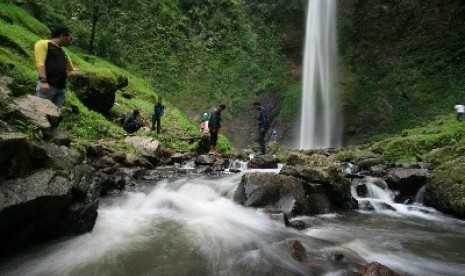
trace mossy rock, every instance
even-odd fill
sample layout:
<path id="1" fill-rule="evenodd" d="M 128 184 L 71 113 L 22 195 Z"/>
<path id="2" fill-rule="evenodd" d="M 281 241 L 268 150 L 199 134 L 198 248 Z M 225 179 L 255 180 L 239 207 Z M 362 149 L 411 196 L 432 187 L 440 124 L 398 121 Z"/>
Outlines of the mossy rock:
<path id="1" fill-rule="evenodd" d="M 345 149 L 339 152 L 334 156 L 335 160 L 343 162 L 350 162 L 348 161 L 354 162 L 358 162 L 365 159 L 372 158 L 380 158 L 380 154 L 378 154 L 368 150 L 364 150 L 358 149 L 354 148 L 356 149 Z"/>
<path id="2" fill-rule="evenodd" d="M 460 218 L 465 218 L 465 174 L 462 173 L 465 169 L 465 157 L 461 157 L 445 163 L 436 168 L 432 174 L 431 178 L 426 187 L 425 196 L 425 204 L 433 207 L 445 213 L 451 214 Z"/>

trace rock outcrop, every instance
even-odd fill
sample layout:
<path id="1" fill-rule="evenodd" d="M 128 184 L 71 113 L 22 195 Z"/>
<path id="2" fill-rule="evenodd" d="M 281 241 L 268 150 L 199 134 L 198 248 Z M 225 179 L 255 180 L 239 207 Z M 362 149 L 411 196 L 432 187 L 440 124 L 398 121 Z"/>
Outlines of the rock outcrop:
<path id="1" fill-rule="evenodd" d="M 11 156 L 18 164 L 26 163 L 31 159 L 40 160 L 44 163 L 36 162 L 35 166 L 22 166 L 21 178 L 8 173 L 0 183 L 0 244 L 1 242 L 0 257 L 26 246 L 65 235 L 79 234 L 92 230 L 97 216 L 98 200 L 100 192 L 100 185 L 99 180 L 92 177 L 92 170 L 90 166 L 80 164 L 82 160 L 78 158 L 67 148 L 60 148 L 56 145 L 43 146 L 37 145 L 33 146 L 27 143 L 27 147 L 34 148 L 43 154 L 40 159 L 33 155 L 34 151 L 18 151 Z M 26 143 L 19 139 L 17 143 Z"/>
<path id="2" fill-rule="evenodd" d="M 74 75 L 70 80 L 70 82 L 74 91 L 79 99 L 90 109 L 106 115 L 113 106 L 115 102 L 115 97 L 116 91 L 125 87 L 128 85 L 128 80 L 125 76 L 107 77 L 101 75 L 88 73 Z"/>
<path id="3" fill-rule="evenodd" d="M 60 115 L 56 106 L 49 101 L 30 95 L 13 99 L 9 98 L 10 92 L 1 92 L 7 104 L 1 106 L 4 120 L 0 132 L 0 257 L 8 255 L 22 248 L 51 239 L 88 232 L 93 229 L 97 216 L 97 211 L 101 187 L 99 179 L 93 176 L 93 168 L 84 164 L 82 155 L 69 147 L 70 140 L 64 135 L 59 135 L 56 127 L 60 120 Z M 13 131 L 13 124 L 30 131 L 25 131 L 28 135 Z M 5 86 L 2 91 L 8 90 Z"/>

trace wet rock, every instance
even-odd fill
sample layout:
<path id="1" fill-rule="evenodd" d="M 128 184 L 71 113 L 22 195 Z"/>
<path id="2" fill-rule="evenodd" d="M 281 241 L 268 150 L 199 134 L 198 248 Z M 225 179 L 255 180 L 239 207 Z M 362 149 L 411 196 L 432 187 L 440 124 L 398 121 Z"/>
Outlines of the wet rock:
<path id="1" fill-rule="evenodd" d="M 366 170 L 371 171 L 373 166 L 374 168 L 375 166 L 380 167 L 381 165 L 385 165 L 385 163 L 383 159 L 379 158 L 368 158 L 366 159 L 361 160 L 358 162 L 358 166 L 359 170 Z"/>
<path id="2" fill-rule="evenodd" d="M 272 210 L 278 210 L 289 216 L 316 214 L 328 213 L 335 209 L 319 184 L 310 184 L 300 179 L 289 176 L 271 173 L 246 173 L 239 184 L 234 196 L 235 201 L 246 206 L 262 208 L 265 207 Z"/>
<path id="3" fill-rule="evenodd" d="M 49 169 L 39 170 L 25 177 L 5 180 L 0 184 L 0 244 L 0 256 L 12 253 L 17 250 L 43 241 L 60 237 L 64 235 L 71 235 L 83 233 L 92 230 L 97 216 L 98 198 L 100 191 L 100 184 L 98 179 L 93 179 L 91 175 L 92 170 L 89 166 L 79 165 L 73 168 L 68 175 Z"/>
<path id="4" fill-rule="evenodd" d="M 400 275 L 389 268 L 377 262 L 373 262 L 368 264 L 361 267 L 358 271 L 359 275 L 364 276 L 398 276 Z"/>
<path id="5" fill-rule="evenodd" d="M 250 168 L 270 169 L 278 168 L 278 166 L 279 160 L 273 156 L 269 155 L 260 155 L 255 157 L 249 161 L 248 166 Z"/>
<path id="6" fill-rule="evenodd" d="M 213 165 L 215 163 L 216 159 L 217 158 L 213 155 L 201 155 L 197 157 L 194 163 L 196 166 L 203 165 Z"/>
<path id="7" fill-rule="evenodd" d="M 306 251 L 301 242 L 297 241 L 294 241 L 292 245 L 292 251 L 294 259 L 300 262 L 304 262 L 307 260 Z"/>
<path id="8" fill-rule="evenodd" d="M 429 171 L 424 169 L 410 169 L 398 168 L 390 171 L 386 177 L 386 182 L 388 186 L 391 190 L 395 190 L 399 192 L 395 199 L 396 202 L 403 202 L 407 200 L 412 200 L 418 192 L 420 188 L 428 182 L 430 175 Z"/>
<path id="9" fill-rule="evenodd" d="M 345 176 L 341 168 L 340 164 L 336 163 L 325 157 L 322 157 L 318 161 L 304 165 L 300 165 L 292 166 L 286 165 L 281 169 L 280 174 L 294 177 L 305 181 L 306 182 L 314 184 L 320 184 L 323 192 L 330 201 L 332 205 L 345 208 L 350 201 L 350 181 Z"/>
<path id="10" fill-rule="evenodd" d="M 296 229 L 301 230 L 305 229 L 306 227 L 306 223 L 301 220 L 294 220 L 290 222 L 289 226 Z"/>
<path id="11" fill-rule="evenodd" d="M 172 158 L 173 162 L 182 164 L 188 161 L 192 158 L 193 158 L 193 153 L 176 153 L 172 155 L 171 156 L 171 160 Z"/>

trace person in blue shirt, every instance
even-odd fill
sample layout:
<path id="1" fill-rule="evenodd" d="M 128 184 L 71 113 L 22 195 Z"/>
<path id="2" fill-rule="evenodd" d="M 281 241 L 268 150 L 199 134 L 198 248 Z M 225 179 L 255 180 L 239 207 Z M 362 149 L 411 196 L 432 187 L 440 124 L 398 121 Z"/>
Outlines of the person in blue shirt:
<path id="1" fill-rule="evenodd" d="M 261 105 L 260 102 L 256 101 L 253 104 L 254 109 L 257 110 L 258 114 L 258 140 L 257 138 L 260 148 L 261 154 L 265 154 L 266 149 L 265 140 L 265 136 L 267 131 L 270 127 L 268 116 L 266 109 L 266 108 Z"/>
<path id="2" fill-rule="evenodd" d="M 164 112 L 164 106 L 162 103 L 162 99 L 163 98 L 159 97 L 157 102 L 154 106 L 154 110 L 152 114 L 152 131 L 155 131 L 155 127 L 158 135 L 161 131 L 161 117 L 163 116 Z"/>

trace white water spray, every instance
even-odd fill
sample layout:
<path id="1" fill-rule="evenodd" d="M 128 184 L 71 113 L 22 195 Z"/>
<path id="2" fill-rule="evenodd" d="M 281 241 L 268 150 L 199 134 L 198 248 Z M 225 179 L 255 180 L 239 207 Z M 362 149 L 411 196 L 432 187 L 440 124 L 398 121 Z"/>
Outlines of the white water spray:
<path id="1" fill-rule="evenodd" d="M 302 106 L 299 149 L 305 149 L 340 146 L 341 142 L 341 134 L 337 125 L 341 125 L 336 116 L 338 109 L 334 86 L 334 76 L 336 71 L 337 55 L 336 28 L 336 0 L 309 0 L 308 6 L 306 30 L 306 39 L 304 53 L 304 64 L 303 83 Z"/>

